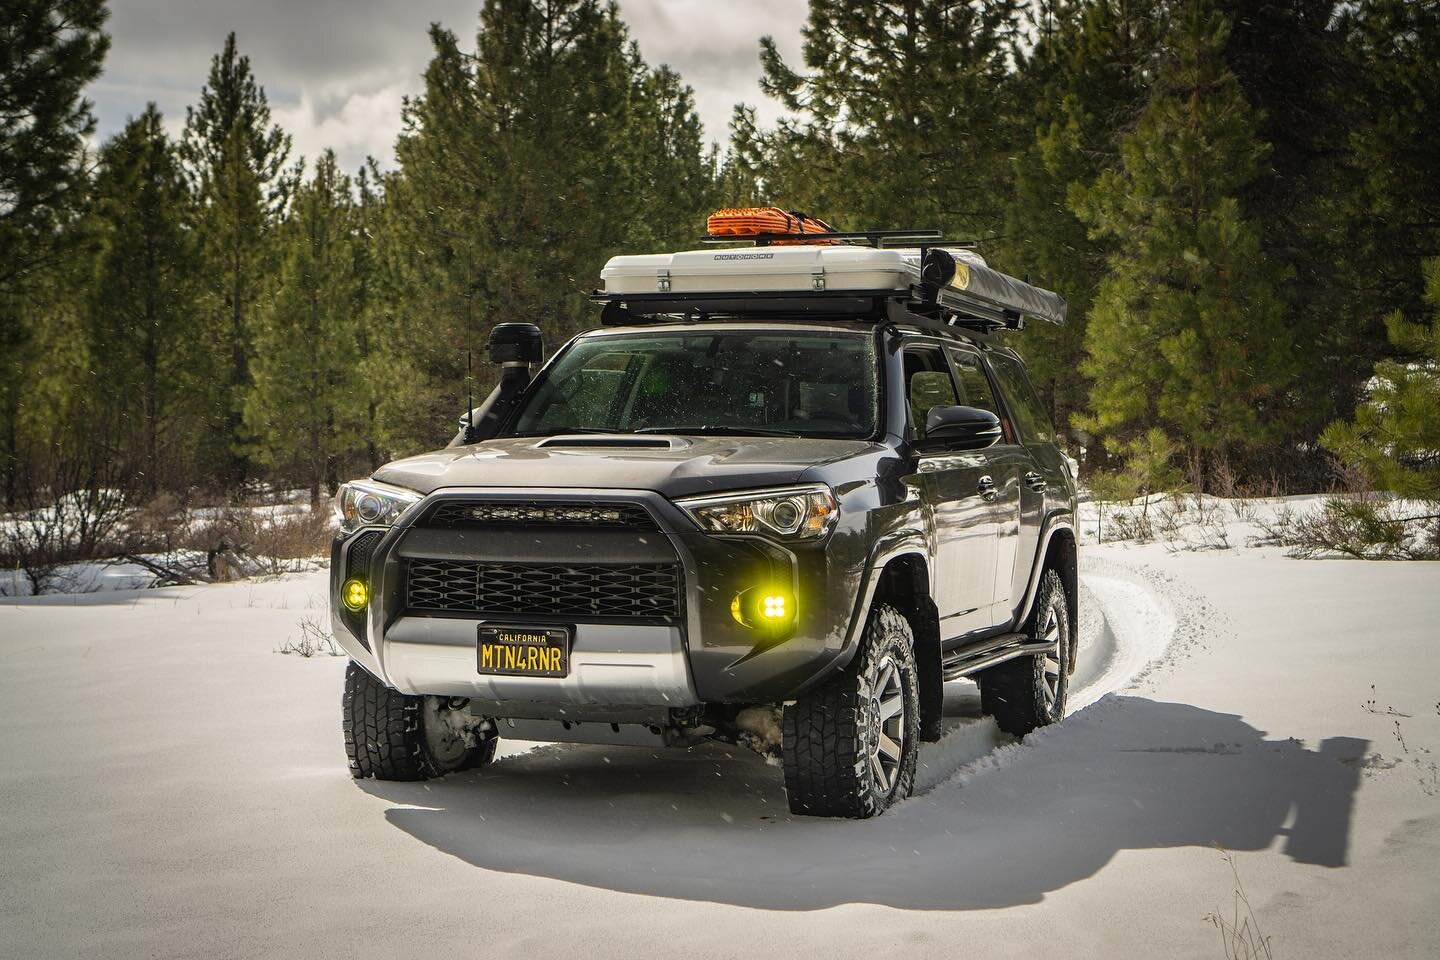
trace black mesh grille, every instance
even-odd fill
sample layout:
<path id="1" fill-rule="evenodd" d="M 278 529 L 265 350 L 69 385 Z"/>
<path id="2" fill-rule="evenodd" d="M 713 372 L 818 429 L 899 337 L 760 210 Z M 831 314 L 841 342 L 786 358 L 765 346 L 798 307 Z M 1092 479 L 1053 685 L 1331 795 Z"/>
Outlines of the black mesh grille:
<path id="1" fill-rule="evenodd" d="M 384 535 L 377 531 L 370 531 L 362 534 L 353 541 L 349 548 L 347 571 L 349 576 L 362 578 L 368 581 L 370 570 L 370 564 L 375 550 Z"/>
<path id="2" fill-rule="evenodd" d="M 410 560 L 407 565 L 407 603 L 415 611 L 479 613 L 489 615 L 592 617 L 619 620 L 676 620 L 680 615 L 681 577 L 678 564 L 578 565 L 552 564 L 498 564 L 448 560 Z"/>
<path id="3" fill-rule="evenodd" d="M 513 501 L 491 501 L 449 500 L 438 503 L 425 522 L 425 526 L 445 528 L 476 526 L 512 526 L 530 529 L 545 528 L 602 528 L 655 529 L 654 520 L 644 508 L 635 503 L 600 503 L 588 501 L 517 500 Z"/>
<path id="4" fill-rule="evenodd" d="M 369 531 L 358 536 L 349 544 L 346 565 L 346 578 L 357 578 L 369 582 L 370 576 L 370 564 L 376 548 L 383 537 L 383 533 L 376 531 Z M 354 611 L 342 606 L 341 613 L 346 625 L 354 636 L 369 650 L 369 645 L 365 630 L 366 610 Z"/>

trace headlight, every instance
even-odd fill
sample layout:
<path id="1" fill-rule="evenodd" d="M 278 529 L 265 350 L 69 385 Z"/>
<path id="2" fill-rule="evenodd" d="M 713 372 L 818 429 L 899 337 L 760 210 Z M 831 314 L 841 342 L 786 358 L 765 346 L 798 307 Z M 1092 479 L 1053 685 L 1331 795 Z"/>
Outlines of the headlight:
<path id="1" fill-rule="evenodd" d="M 721 534 L 756 534 L 791 541 L 820 539 L 829 534 L 838 516 L 838 506 L 830 489 L 822 483 L 790 488 L 717 496 L 686 498 L 675 501 L 704 531 Z"/>
<path id="2" fill-rule="evenodd" d="M 336 510 L 342 531 L 349 533 L 365 526 L 389 526 L 409 507 L 423 498 L 413 491 L 370 480 L 352 482 L 342 485 L 336 496 Z"/>

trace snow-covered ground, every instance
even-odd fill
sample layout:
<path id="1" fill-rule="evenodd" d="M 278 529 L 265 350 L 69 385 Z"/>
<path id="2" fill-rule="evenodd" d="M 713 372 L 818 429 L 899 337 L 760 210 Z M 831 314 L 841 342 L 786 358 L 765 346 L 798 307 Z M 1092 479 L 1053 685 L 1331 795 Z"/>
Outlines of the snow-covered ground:
<path id="1" fill-rule="evenodd" d="M 746 751 L 715 746 L 679 751 L 507 743 L 493 768 L 426 784 L 355 783 L 347 776 L 339 736 L 340 658 L 280 656 L 276 649 L 300 638 L 302 619 L 324 620 L 324 574 L 206 586 L 6 600 L 0 612 L 0 957 L 643 956 L 1224 957 L 1220 934 L 1205 916 L 1233 916 L 1235 881 L 1219 847 L 1230 852 L 1275 957 L 1434 957 L 1440 936 L 1440 686 L 1440 564 L 1291 560 L 1268 548 L 1179 552 L 1157 544 L 1088 546 L 1083 553 L 1082 655 L 1067 722 L 1014 744 L 979 716 L 973 686 L 951 684 L 947 738 L 924 749 L 917 796 L 874 822 L 791 819 L 777 770 Z"/>

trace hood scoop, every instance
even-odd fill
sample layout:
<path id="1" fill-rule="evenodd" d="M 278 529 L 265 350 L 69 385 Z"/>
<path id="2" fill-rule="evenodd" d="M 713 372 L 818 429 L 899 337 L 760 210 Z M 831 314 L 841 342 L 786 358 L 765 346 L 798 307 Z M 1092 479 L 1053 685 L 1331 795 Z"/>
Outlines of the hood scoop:
<path id="1" fill-rule="evenodd" d="M 660 437 L 644 437 L 623 434 L 611 435 L 579 434 L 575 435 L 559 435 L 547 438 L 536 444 L 536 448 L 604 448 L 672 450 L 682 446 L 683 442 L 674 438 Z"/>

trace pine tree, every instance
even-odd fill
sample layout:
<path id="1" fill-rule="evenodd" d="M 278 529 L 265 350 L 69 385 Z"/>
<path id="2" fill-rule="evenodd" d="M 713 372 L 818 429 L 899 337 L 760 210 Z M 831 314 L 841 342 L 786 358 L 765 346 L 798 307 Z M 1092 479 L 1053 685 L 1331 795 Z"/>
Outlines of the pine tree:
<path id="1" fill-rule="evenodd" d="M 396 147 L 401 175 L 386 190 L 387 221 L 395 231 L 387 267 L 405 296 L 391 301 L 407 329 L 405 367 L 414 375 L 404 419 L 423 432 L 413 443 L 448 434 L 462 405 L 465 350 L 480 347 L 491 325 L 504 319 L 537 322 L 553 345 L 594 322 L 595 310 L 586 298 L 608 256 L 692 237 L 712 185 L 690 93 L 669 70 L 651 71 L 642 63 L 612 5 L 592 0 L 486 0 L 473 53 L 464 52 L 453 32 L 432 27 L 435 54 L 426 72 L 424 94 L 406 105 L 405 129 Z M 395 430 L 403 417 L 390 399 L 382 399 L 381 419 Z"/>
<path id="2" fill-rule="evenodd" d="M 1049 405 L 1052 422 L 1064 432 L 1085 405 L 1090 385 L 1079 372 L 1084 355 L 1087 317 L 1114 241 L 1106 237 L 1091 238 L 1071 207 L 1071 190 L 1092 183 L 1102 170 L 1118 165 L 1119 139 L 1133 125 L 1148 96 L 1162 48 L 1166 18 L 1165 6 L 1156 0 L 1055 0 L 1031 11 L 1032 48 L 1017 52 L 1017 73 L 1005 85 L 1007 101 L 1026 105 L 1033 133 L 1013 161 L 1014 185 L 1006 204 L 1004 237 L 999 246 L 1005 264 L 1014 272 L 1065 295 L 1070 308 L 1066 325 L 1031 324 L 1017 340 L 1035 384 Z"/>
<path id="3" fill-rule="evenodd" d="M 768 202 L 763 188 L 766 172 L 765 144 L 758 125 L 754 107 L 738 103 L 733 111 L 729 127 L 729 145 L 717 175 L 716 193 L 717 207 L 742 207 L 763 206 Z"/>
<path id="4" fill-rule="evenodd" d="M 199 284 L 191 223 L 194 207 L 174 147 L 165 132 L 160 114 L 153 103 L 101 149 L 91 224 L 100 244 L 87 318 L 93 400 L 89 429 L 107 434 L 121 445 L 125 461 L 139 473 L 138 485 L 150 493 L 159 488 L 183 489 L 192 473 L 195 441 L 203 428 L 193 399 L 201 391 L 194 372 L 203 368 L 196 303 Z"/>
<path id="5" fill-rule="evenodd" d="M 84 87 L 98 76 L 110 41 L 101 30 L 108 16 L 103 0 L 8 0 L 0 12 L 0 294 L 18 294 L 30 273 L 64 252 L 51 243 L 67 212 L 75 208 L 74 195 L 84 193 L 84 140 L 95 130 L 90 102 L 81 96 Z"/>
<path id="6" fill-rule="evenodd" d="M 212 398 L 212 425 L 218 478 L 232 485 L 244 481 L 250 472 L 243 433 L 242 408 L 250 385 L 251 325 L 264 278 L 269 232 L 284 210 L 292 179 L 285 169 L 291 138 L 271 123 L 267 97 L 252 75 L 248 57 L 238 55 L 235 34 L 229 34 L 222 52 L 214 57 L 199 104 L 189 110 L 180 152 L 201 206 L 197 227 L 205 275 L 211 283 L 205 297 L 214 341 L 224 352 L 213 359 L 213 379 L 220 387 Z"/>
<path id="7" fill-rule="evenodd" d="M 1360 469 L 1377 488 L 1431 503 L 1440 503 L 1440 257 L 1423 264 L 1425 300 L 1432 314 L 1428 325 L 1406 320 L 1398 310 L 1386 319 L 1388 340 L 1400 357 L 1376 364 L 1369 394 L 1356 411 L 1354 421 L 1333 423 L 1323 434 L 1322 443 L 1349 464 Z"/>
<path id="8" fill-rule="evenodd" d="M 1018 4 L 1012 0 L 888 0 L 859 4 L 846 0 L 812 0 L 804 32 L 803 68 L 787 66 L 771 38 L 762 39 L 763 90 L 799 119 L 782 123 L 768 138 L 771 156 L 766 186 L 775 200 L 848 227 L 936 227 L 960 236 L 987 238 L 999 232 L 1002 194 L 1009 178 L 1007 154 L 1013 127 L 1005 104 L 995 95 L 1007 71 L 1010 41 L 1015 32 Z"/>
<path id="9" fill-rule="evenodd" d="M 1344 33 L 1337 18 L 1338 0 L 1221 0 L 1219 7 L 1233 23 L 1224 53 L 1245 97 L 1258 112 L 1257 135 L 1272 147 L 1253 180 L 1240 191 L 1239 199 L 1259 234 L 1262 256 L 1289 274 L 1279 290 L 1285 303 L 1285 324 L 1308 370 L 1276 398 L 1275 420 L 1278 432 L 1269 449 L 1250 452 L 1237 472 L 1285 475 L 1308 487 L 1323 481 L 1327 466 L 1314 441 L 1325 424 L 1350 409 L 1358 382 L 1376 355 L 1359 328 L 1368 326 L 1373 336 L 1379 325 L 1355 323 L 1357 303 L 1347 291 L 1345 264 L 1355 226 L 1350 200 L 1359 190 L 1352 170 L 1347 170 L 1345 145 L 1351 131 L 1366 122 L 1368 110 L 1354 94 L 1364 83 L 1346 57 Z"/>
<path id="10" fill-rule="evenodd" d="M 1394 349 L 1387 339 L 1386 319 L 1394 310 L 1415 318 L 1426 312 L 1426 289 L 1412 267 L 1418 261 L 1440 253 L 1440 139 L 1435 133 L 1440 112 L 1440 4 L 1410 0 L 1365 0 L 1343 5 L 1338 28 L 1344 43 L 1344 64 L 1338 69 L 1341 92 L 1329 106 L 1340 114 L 1341 138 L 1330 182 L 1317 184 L 1316 192 L 1336 208 L 1328 245 L 1315 256 L 1316 300 L 1332 302 L 1320 315 L 1327 322 L 1313 338 L 1317 378 L 1333 384 L 1333 394 L 1313 406 L 1321 416 L 1345 418 L 1361 399 L 1375 363 Z"/>
<path id="11" fill-rule="evenodd" d="M 692 242 L 709 210 L 716 205 L 714 160 L 708 156 L 691 88 L 685 85 L 679 75 L 665 65 L 651 70 L 640 60 L 638 49 L 631 47 L 632 109 L 629 162 L 634 170 L 629 224 L 623 238 L 630 249 L 674 247 Z"/>
<path id="12" fill-rule="evenodd" d="M 351 241 L 352 301 L 351 312 L 356 322 L 356 368 L 359 394 L 356 403 L 364 405 L 360 425 L 360 437 L 364 466 L 371 471 L 379 468 L 385 460 L 381 454 L 381 428 L 379 420 L 379 399 L 376 394 L 372 370 L 385 362 L 384 344 L 387 309 L 385 277 L 382 268 L 382 233 L 384 229 L 384 177 L 373 158 L 368 157 L 355 176 L 355 201 Z"/>
<path id="13" fill-rule="evenodd" d="M 1096 236 L 1114 238 L 1116 244 L 1090 318 L 1086 372 L 1095 381 L 1084 426 L 1101 435 L 1133 436 L 1148 426 L 1160 426 L 1188 448 L 1192 480 L 1203 485 L 1213 471 L 1226 469 L 1233 452 L 1261 445 L 1272 433 L 1271 399 L 1288 376 L 1291 353 L 1283 323 L 1283 305 L 1276 292 L 1284 275 L 1262 257 L 1257 233 L 1237 198 L 1254 176 L 1268 149 L 1257 138 L 1257 119 L 1222 58 L 1229 25 L 1208 0 L 1185 0 L 1176 16 L 1170 56 L 1134 132 L 1121 141 L 1121 168 L 1104 173 L 1091 188 L 1077 191 L 1078 210 Z"/>
<path id="14" fill-rule="evenodd" d="M 65 258 L 81 235 L 72 229 L 75 213 L 85 192 L 84 141 L 95 129 L 90 105 L 81 92 L 100 72 L 109 41 L 102 29 L 108 14 L 102 0 L 8 0 L 0 9 L 0 460 L 6 505 L 16 503 L 18 481 L 30 444 L 26 426 L 40 419 L 39 411 L 26 409 L 48 364 L 36 321 L 57 292 L 55 270 L 66 271 Z"/>
<path id="15" fill-rule="evenodd" d="M 296 477 L 309 487 L 312 506 L 319 503 L 322 488 L 333 493 L 338 481 L 338 461 L 361 445 L 365 400 L 357 388 L 358 332 L 354 310 L 356 290 L 352 241 L 354 214 L 350 179 L 339 171 L 333 151 L 326 151 L 316 164 L 314 175 L 295 190 L 290 217 L 277 231 L 280 266 L 273 289 L 265 299 L 254 329 L 255 355 L 251 363 L 252 380 L 244 408 L 246 429 L 255 438 L 253 449 L 256 461 Z"/>

